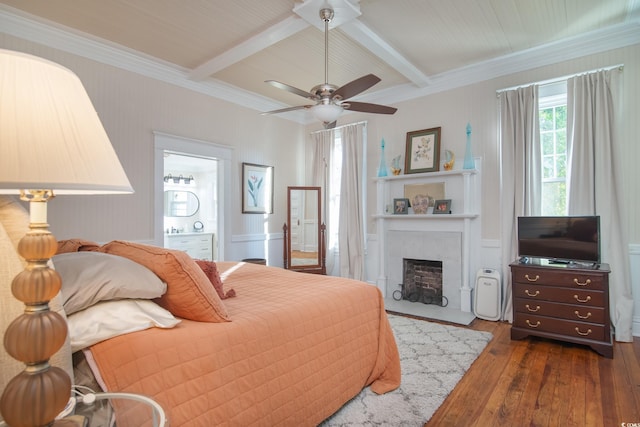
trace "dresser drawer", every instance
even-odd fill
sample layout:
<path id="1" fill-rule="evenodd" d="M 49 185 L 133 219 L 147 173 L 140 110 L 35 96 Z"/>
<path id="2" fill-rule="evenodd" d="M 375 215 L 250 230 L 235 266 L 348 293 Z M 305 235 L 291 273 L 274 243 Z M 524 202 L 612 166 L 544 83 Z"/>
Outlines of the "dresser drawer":
<path id="1" fill-rule="evenodd" d="M 565 270 L 561 268 L 546 268 L 548 269 L 525 267 L 512 267 L 513 281 L 519 283 L 529 283 L 533 284 L 572 287 L 578 289 L 587 289 L 604 290 L 604 285 L 603 275 L 600 273 L 591 273 L 580 271 Z"/>
<path id="2" fill-rule="evenodd" d="M 195 237 L 187 236 L 177 238 L 169 238 L 169 244 L 171 248 L 182 249 L 187 249 L 206 248 L 211 245 L 211 237 L 203 237 L 199 236 Z"/>
<path id="3" fill-rule="evenodd" d="M 603 341 L 605 338 L 605 326 L 601 324 L 596 324 L 559 319 L 548 317 L 516 313 L 514 319 L 513 326 L 524 329 L 528 329 L 534 332 L 545 332 L 563 335 L 573 338 L 586 339 L 598 341 Z"/>
<path id="4" fill-rule="evenodd" d="M 532 301 L 531 299 L 519 298 L 514 298 L 514 311 L 527 315 L 536 315 L 553 317 L 571 320 L 602 324 L 606 324 L 605 309 L 601 307 L 583 306 L 566 304 L 541 300 L 537 301 Z"/>
<path id="5" fill-rule="evenodd" d="M 543 286 L 518 283 L 513 284 L 513 294 L 514 298 L 525 298 L 531 300 L 537 300 L 558 302 L 568 304 L 603 307 L 605 302 L 605 296 L 603 291 L 577 289 L 551 286 Z"/>
<path id="6" fill-rule="evenodd" d="M 209 233 L 205 233 L 203 234 L 183 234 L 170 235 L 165 238 L 165 246 L 171 249 L 180 250 L 186 252 L 191 258 L 207 260 L 213 260 L 213 234 Z"/>

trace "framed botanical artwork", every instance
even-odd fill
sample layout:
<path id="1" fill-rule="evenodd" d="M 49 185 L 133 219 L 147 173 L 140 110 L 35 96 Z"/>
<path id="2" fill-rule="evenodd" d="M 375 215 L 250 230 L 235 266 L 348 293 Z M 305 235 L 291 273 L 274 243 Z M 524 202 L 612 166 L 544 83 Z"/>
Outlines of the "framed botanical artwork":
<path id="1" fill-rule="evenodd" d="M 450 214 L 451 212 L 451 199 L 442 199 L 440 200 L 435 200 L 434 205 L 433 214 Z"/>
<path id="2" fill-rule="evenodd" d="M 242 213 L 253 213 L 258 214 L 273 213 L 273 171 L 275 167 L 248 163 L 242 163 Z"/>
<path id="3" fill-rule="evenodd" d="M 403 198 L 396 198 L 398 199 L 394 199 L 393 208 L 393 213 L 396 214 L 408 214 L 409 203 L 409 199 Z"/>
<path id="4" fill-rule="evenodd" d="M 429 129 L 408 132 L 406 139 L 405 168 L 405 174 L 428 172 L 434 172 L 439 170 L 440 154 L 440 140 L 441 128 L 437 127 Z"/>

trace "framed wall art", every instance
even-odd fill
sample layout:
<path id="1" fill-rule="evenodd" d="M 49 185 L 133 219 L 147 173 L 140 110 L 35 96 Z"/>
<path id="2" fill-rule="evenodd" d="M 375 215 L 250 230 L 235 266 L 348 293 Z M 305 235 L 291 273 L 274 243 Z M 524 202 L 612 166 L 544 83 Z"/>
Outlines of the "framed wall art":
<path id="1" fill-rule="evenodd" d="M 405 168 L 405 174 L 428 172 L 434 172 L 439 170 L 440 154 L 440 140 L 441 128 L 437 127 L 429 129 L 408 132 L 406 139 Z"/>
<path id="2" fill-rule="evenodd" d="M 242 213 L 253 213 L 258 214 L 273 213 L 273 171 L 275 167 L 248 163 L 242 163 Z"/>

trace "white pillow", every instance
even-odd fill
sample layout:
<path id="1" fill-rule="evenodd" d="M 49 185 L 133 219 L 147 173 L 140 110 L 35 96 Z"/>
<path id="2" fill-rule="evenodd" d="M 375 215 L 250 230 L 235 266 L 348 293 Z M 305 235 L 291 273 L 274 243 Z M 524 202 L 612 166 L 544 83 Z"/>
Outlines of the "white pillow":
<path id="1" fill-rule="evenodd" d="M 68 316 L 68 327 L 72 351 L 74 352 L 104 340 L 120 335 L 154 327 L 165 328 L 171 328 L 180 322 L 168 311 L 151 301 L 144 299 L 128 299 L 126 300 L 104 301 Z"/>
<path id="2" fill-rule="evenodd" d="M 55 270 L 59 273 L 62 279 L 62 286 L 61 291 L 65 312 L 69 315 L 84 309 L 101 301 L 121 299 L 151 299 L 158 298 L 166 292 L 167 285 L 150 270 L 144 266 L 124 257 L 105 253 L 85 251 L 59 254 L 52 257 Z"/>

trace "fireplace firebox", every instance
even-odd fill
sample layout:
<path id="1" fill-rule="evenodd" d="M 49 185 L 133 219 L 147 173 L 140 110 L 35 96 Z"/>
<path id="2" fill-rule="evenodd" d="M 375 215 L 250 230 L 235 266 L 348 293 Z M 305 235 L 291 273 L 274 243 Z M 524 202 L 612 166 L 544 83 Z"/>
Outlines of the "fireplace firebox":
<path id="1" fill-rule="evenodd" d="M 448 304 L 448 300 L 443 294 L 442 261 L 437 261 L 417 259 L 403 258 L 403 283 L 400 284 L 401 290 L 395 291 L 393 295 L 394 299 L 399 300 L 403 299 L 412 302 L 421 302 L 427 304 L 435 304 L 444 307 Z"/>

